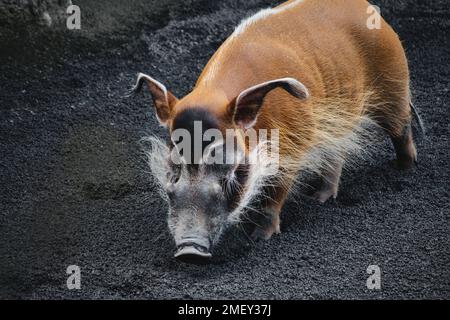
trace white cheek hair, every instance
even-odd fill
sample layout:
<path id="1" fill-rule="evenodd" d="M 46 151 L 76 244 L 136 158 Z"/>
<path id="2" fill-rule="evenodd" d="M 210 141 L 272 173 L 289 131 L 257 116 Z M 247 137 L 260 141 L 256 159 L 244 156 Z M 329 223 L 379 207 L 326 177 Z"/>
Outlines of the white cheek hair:
<path id="1" fill-rule="evenodd" d="M 260 195 L 264 187 L 272 185 L 274 180 L 280 178 L 279 163 L 278 158 L 274 157 L 272 153 L 268 152 L 270 148 L 270 141 L 264 141 L 260 143 L 250 152 L 248 161 L 250 164 L 250 169 L 246 183 L 242 190 L 242 195 L 238 205 L 229 216 L 228 219 L 230 223 L 235 223 L 240 222 L 242 218 L 242 214 L 249 210 L 257 211 L 258 210 L 252 207 L 252 203 L 258 195 Z"/>
<path id="2" fill-rule="evenodd" d="M 164 200 L 168 201 L 168 197 L 165 190 L 169 181 L 168 182 L 167 173 L 169 170 L 168 158 L 170 151 L 166 144 L 160 139 L 153 136 L 141 139 L 144 141 L 150 142 L 151 146 L 151 150 L 145 151 L 145 155 L 147 156 L 147 162 L 150 168 L 152 176 L 153 176 L 155 185 L 161 196 Z"/>
<path id="3" fill-rule="evenodd" d="M 211 187 L 211 188 L 213 191 L 213 192 L 217 194 L 221 192 L 222 190 L 222 186 L 218 183 L 213 183 Z"/>

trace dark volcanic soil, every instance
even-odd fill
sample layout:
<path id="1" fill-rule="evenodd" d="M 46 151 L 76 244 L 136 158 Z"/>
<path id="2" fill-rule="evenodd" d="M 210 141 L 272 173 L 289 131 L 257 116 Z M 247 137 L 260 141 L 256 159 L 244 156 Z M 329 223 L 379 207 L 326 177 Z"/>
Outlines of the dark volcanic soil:
<path id="1" fill-rule="evenodd" d="M 350 298 L 450 298 L 449 82 L 450 72 L 450 21 L 447 1 L 408 1 L 411 5 L 393 9 L 386 3 L 386 18 L 401 35 L 410 61 L 414 99 L 427 127 L 427 138 L 418 144 L 420 166 L 410 173 L 399 172 L 390 163 L 394 153 L 387 142 L 359 166 L 345 173 L 338 202 L 321 205 L 296 194 L 283 210 L 282 233 L 268 242 L 250 243 L 239 231 L 233 230 L 224 240 L 212 265 L 203 266 L 184 265 L 173 260 L 173 244 L 166 225 L 166 207 L 154 188 L 142 152 L 141 138 L 150 134 L 165 135 L 156 122 L 149 96 L 122 98 L 140 70 L 166 82 L 177 96 L 181 96 L 190 90 L 205 63 L 241 19 L 270 2 L 226 0 L 214 5 L 185 6 L 174 11 L 172 7 L 162 10 L 165 19 L 141 21 L 109 36 L 106 30 L 97 35 L 59 33 L 26 37 L 0 45 L 0 298 Z M 366 268 L 374 263 L 382 268 L 382 291 L 371 291 L 366 288 Z M 73 264 L 80 266 L 82 274 L 82 290 L 70 291 L 66 288 L 66 267 Z"/>

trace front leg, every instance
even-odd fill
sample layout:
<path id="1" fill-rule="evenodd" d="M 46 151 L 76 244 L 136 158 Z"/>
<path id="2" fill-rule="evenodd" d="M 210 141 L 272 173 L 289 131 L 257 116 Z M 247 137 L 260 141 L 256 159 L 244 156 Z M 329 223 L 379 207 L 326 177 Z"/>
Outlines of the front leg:
<path id="1" fill-rule="evenodd" d="M 272 208 L 266 206 L 261 213 L 261 217 L 259 218 L 256 226 L 252 233 L 251 238 L 256 241 L 257 240 L 269 240 L 273 234 L 280 234 L 280 213 Z"/>
<path id="2" fill-rule="evenodd" d="M 289 188 L 286 188 L 286 186 L 277 186 L 275 187 L 271 187 L 266 190 L 268 196 L 266 200 L 263 202 L 262 211 L 258 217 L 255 228 L 251 236 L 253 240 L 267 240 L 271 238 L 273 234 L 280 234 L 280 218 L 281 210 L 285 202 L 289 192 Z"/>
<path id="3" fill-rule="evenodd" d="M 324 203 L 331 198 L 336 199 L 338 192 L 339 184 L 343 166 L 343 159 L 336 159 L 329 162 L 329 166 L 323 171 L 321 185 L 317 191 L 311 196 L 322 203 Z"/>

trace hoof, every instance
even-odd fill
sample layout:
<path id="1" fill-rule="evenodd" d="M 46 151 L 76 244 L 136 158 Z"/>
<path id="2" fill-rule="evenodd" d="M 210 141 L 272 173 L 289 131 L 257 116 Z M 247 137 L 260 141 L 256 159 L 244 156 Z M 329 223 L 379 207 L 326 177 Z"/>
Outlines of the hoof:
<path id="1" fill-rule="evenodd" d="M 407 158 L 409 159 L 397 159 L 394 161 L 394 165 L 397 169 L 406 171 L 414 169 L 417 165 L 418 163 L 416 159 L 412 158 Z"/>
<path id="2" fill-rule="evenodd" d="M 332 189 L 325 189 L 323 190 L 319 190 L 314 193 L 311 197 L 311 198 L 320 202 L 320 203 L 324 203 L 331 199 L 334 199 L 334 201 L 337 197 L 337 191 L 336 191 Z"/>
<path id="3" fill-rule="evenodd" d="M 271 226 L 270 228 L 262 229 L 263 228 L 257 226 L 254 230 L 251 235 L 251 239 L 256 242 L 257 241 L 262 240 L 266 241 L 270 239 L 274 234 L 281 234 L 279 226 L 275 227 Z"/>

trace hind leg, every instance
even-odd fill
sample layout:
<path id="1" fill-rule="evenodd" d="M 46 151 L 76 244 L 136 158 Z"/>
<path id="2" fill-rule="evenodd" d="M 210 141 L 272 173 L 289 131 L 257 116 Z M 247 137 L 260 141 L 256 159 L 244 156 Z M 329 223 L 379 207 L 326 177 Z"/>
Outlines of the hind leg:
<path id="1" fill-rule="evenodd" d="M 343 159 L 334 159 L 336 160 L 330 161 L 329 166 L 324 170 L 322 174 L 323 174 L 321 184 L 319 188 L 311 197 L 323 203 L 327 202 L 331 198 L 336 199 L 338 193 L 338 189 L 341 175 L 343 166 Z"/>
<path id="2" fill-rule="evenodd" d="M 412 112 L 409 101 L 409 97 L 403 98 L 392 99 L 398 101 L 397 103 L 393 103 L 386 106 L 377 117 L 378 122 L 389 136 L 393 144 L 396 154 L 396 163 L 399 169 L 409 169 L 415 166 L 417 159 L 417 153 L 413 137 L 412 126 Z"/>
<path id="3" fill-rule="evenodd" d="M 413 138 L 411 124 L 408 124 L 404 129 L 402 134 L 398 136 L 399 135 L 390 135 L 393 145 L 395 149 L 397 159 L 396 160 L 397 166 L 401 169 L 409 169 L 415 166 L 417 159 L 417 153 Z"/>

